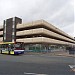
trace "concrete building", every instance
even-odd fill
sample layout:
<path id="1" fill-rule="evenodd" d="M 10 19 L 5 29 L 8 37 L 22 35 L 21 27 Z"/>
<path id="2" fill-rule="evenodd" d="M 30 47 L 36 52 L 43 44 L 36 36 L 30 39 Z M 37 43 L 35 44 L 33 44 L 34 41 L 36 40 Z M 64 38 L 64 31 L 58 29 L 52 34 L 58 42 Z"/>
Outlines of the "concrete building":
<path id="1" fill-rule="evenodd" d="M 75 41 L 73 37 L 69 36 L 69 35 L 58 28 L 49 23 L 44 20 L 39 20 L 28 23 L 22 24 L 22 19 L 15 17 L 13 18 L 12 18 L 4 20 L 4 22 L 3 27 L 0 27 L 0 41 L 9 42 L 24 42 L 25 46 L 25 50 L 32 50 L 36 52 L 39 52 L 44 50 L 45 51 L 49 51 L 54 48 L 55 48 L 56 51 L 57 49 L 60 50 L 62 48 L 66 48 L 66 46 L 73 46 L 75 45 Z"/>

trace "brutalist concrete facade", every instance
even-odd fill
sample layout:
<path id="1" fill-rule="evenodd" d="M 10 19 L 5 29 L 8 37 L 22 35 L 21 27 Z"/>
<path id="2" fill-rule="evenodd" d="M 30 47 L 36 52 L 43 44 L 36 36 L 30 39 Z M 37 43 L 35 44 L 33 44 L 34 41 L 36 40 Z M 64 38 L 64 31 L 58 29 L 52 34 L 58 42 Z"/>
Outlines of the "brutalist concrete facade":
<path id="1" fill-rule="evenodd" d="M 24 42 L 25 44 L 25 50 L 50 50 L 53 46 L 57 48 L 57 45 L 61 50 L 61 46 L 63 48 L 65 48 L 65 46 L 75 46 L 75 39 L 67 34 L 67 33 L 64 32 L 58 28 L 49 23 L 44 20 L 41 20 L 33 21 L 29 23 L 22 24 L 22 19 L 21 19 L 17 17 L 13 17 L 15 18 L 11 18 L 4 21 L 3 27 L 0 28 L 0 40 L 2 41 L 11 42 L 15 41 L 13 42 Z M 2 39 L 3 36 L 3 41 Z M 3 35 L 2 33 L 3 31 Z"/>
<path id="2" fill-rule="evenodd" d="M 11 41 L 16 42 L 16 26 L 19 22 L 19 24 L 22 23 L 22 19 L 15 17 L 13 18 L 11 18 L 4 20 L 3 29 L 3 41 L 6 42 L 13 42 Z"/>

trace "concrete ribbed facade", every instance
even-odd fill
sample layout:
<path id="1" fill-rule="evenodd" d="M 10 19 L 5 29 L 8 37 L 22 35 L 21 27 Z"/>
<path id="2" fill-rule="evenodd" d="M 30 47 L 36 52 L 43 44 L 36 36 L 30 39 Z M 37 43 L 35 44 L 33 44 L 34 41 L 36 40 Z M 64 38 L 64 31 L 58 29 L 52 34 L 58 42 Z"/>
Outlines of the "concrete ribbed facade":
<path id="1" fill-rule="evenodd" d="M 3 42 L 3 26 L 1 24 L 0 29 L 0 42 Z"/>
<path id="2" fill-rule="evenodd" d="M 26 43 L 34 43 L 33 39 L 37 39 L 37 38 L 41 40 L 39 41 L 36 40 L 35 43 L 40 42 L 40 43 L 44 42 L 43 37 L 44 38 L 47 39 L 49 39 L 45 41 L 47 43 L 48 42 L 49 44 L 49 40 L 51 40 L 55 40 L 55 41 L 52 41 L 53 42 L 50 41 L 50 44 L 53 43 L 58 44 L 58 41 L 59 43 L 60 41 L 59 45 L 60 44 L 67 44 L 65 43 L 74 45 L 75 43 L 75 42 L 74 38 L 70 36 L 56 27 L 49 23 L 43 20 L 36 20 L 38 21 L 29 22 L 31 23 L 21 24 L 17 24 L 17 28 L 15 29 L 17 29 L 16 34 L 16 38 L 18 39 L 16 39 L 18 43 L 20 40 L 20 43 L 22 39 L 22 42 Z M 3 38 L 2 40 L 3 36 L 3 28 L 1 25 L 0 30 L 0 41 L 3 41 Z M 27 39 L 31 39 L 33 41 L 31 42 L 32 41 L 28 42 L 30 41 L 27 42 Z M 26 37 L 28 36 L 31 35 L 31 37 L 29 38 Z M 57 41 L 57 42 L 55 42 L 56 40 Z M 26 38 L 26 42 L 25 40 Z M 38 38 L 39 37 L 41 38 Z"/>
<path id="3" fill-rule="evenodd" d="M 56 45 L 56 48 L 58 46 L 62 46 L 59 48 L 69 46 L 75 46 L 75 42 L 74 38 L 69 35 L 63 31 L 49 23 L 44 20 L 36 20 L 38 21 L 33 21 L 29 23 L 22 24 L 18 24 L 18 22 L 18 20 L 16 24 L 18 25 L 14 26 L 16 27 L 15 32 L 16 35 L 15 36 L 16 40 L 15 38 L 16 42 L 24 42 L 25 46 L 25 50 L 31 50 L 32 48 L 30 47 L 33 47 L 33 49 L 35 45 L 35 50 L 36 50 L 37 46 L 39 51 L 39 48 L 43 50 L 49 50 L 50 46 L 52 45 Z M 0 40 L 2 43 L 3 39 L 3 27 L 0 27 Z M 12 34 L 13 36 L 13 31 Z"/>
<path id="4" fill-rule="evenodd" d="M 22 24 L 18 24 L 17 26 L 17 30 L 16 34 L 17 38 L 17 42 L 21 41 L 20 42 L 23 41 L 21 42 L 28 43 L 48 43 L 52 44 L 50 43 L 55 44 L 63 44 L 67 45 L 65 44 L 70 45 L 74 45 L 75 41 L 74 42 L 74 38 L 73 38 L 64 32 L 54 26 L 43 20 L 37 20 L 39 21 L 30 22 L 32 23 Z"/>

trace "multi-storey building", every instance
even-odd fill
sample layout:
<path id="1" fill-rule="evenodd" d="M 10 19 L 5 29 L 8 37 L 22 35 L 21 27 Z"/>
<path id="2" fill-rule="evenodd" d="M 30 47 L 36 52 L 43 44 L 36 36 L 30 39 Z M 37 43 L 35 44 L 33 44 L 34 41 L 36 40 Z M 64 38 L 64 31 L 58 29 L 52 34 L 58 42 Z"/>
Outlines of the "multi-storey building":
<path id="1" fill-rule="evenodd" d="M 2 43 L 3 39 L 3 26 L 1 24 L 0 29 L 0 40 Z"/>
<path id="2" fill-rule="evenodd" d="M 73 46 L 75 45 L 75 41 L 73 37 L 69 36 L 69 35 L 58 28 L 49 23 L 44 20 L 41 20 L 33 21 L 29 23 L 22 24 L 22 19 L 15 17 L 16 18 L 12 18 L 5 20 L 4 21 L 3 27 L 0 27 L 0 41 L 11 42 L 24 42 L 25 46 L 25 50 L 29 50 L 38 51 L 45 50 L 49 51 L 51 48 L 55 47 L 56 49 L 59 48 L 65 48 L 67 46 Z"/>

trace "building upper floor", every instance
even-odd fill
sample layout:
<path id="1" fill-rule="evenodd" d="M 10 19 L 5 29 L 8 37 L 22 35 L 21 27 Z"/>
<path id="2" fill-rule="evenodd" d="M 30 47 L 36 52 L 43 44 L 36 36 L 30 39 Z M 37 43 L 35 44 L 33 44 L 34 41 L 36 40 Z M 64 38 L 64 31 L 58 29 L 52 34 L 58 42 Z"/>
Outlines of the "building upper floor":
<path id="1" fill-rule="evenodd" d="M 59 34 L 73 40 L 75 39 L 63 31 L 53 25 L 49 23 L 44 20 L 36 20 L 38 21 L 33 21 L 29 23 L 19 24 L 17 24 L 17 31 L 20 31 L 33 29 L 40 28 L 44 28 L 55 33 Z"/>
<path id="2" fill-rule="evenodd" d="M 75 44 L 75 39 L 63 31 L 58 28 L 47 22 L 45 20 L 37 20 L 37 21 L 33 21 L 29 23 L 20 24 L 18 23 L 18 20 L 16 24 L 16 29 L 14 30 L 16 32 L 16 36 L 15 37 L 16 37 L 16 39 L 20 39 L 21 40 L 21 39 L 32 38 L 35 37 L 36 39 L 37 37 L 45 37 L 45 38 L 55 39 L 55 40 L 58 40 L 63 42 L 66 43 L 66 42 L 71 44 L 72 43 Z M 0 27 L 0 37 L 2 39 L 3 36 L 3 26 Z M 10 25 L 11 23 L 9 24 Z M 9 32 L 9 33 L 11 33 Z M 12 22 L 13 23 L 13 22 Z M 13 32 L 12 32 L 13 33 Z M 12 34 L 13 35 L 13 34 Z"/>

